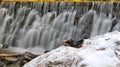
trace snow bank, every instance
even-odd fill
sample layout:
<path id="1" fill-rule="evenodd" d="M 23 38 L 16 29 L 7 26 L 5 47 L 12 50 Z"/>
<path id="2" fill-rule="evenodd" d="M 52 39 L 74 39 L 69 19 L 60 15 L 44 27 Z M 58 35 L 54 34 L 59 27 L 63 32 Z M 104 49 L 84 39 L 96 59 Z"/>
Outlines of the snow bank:
<path id="1" fill-rule="evenodd" d="M 62 46 L 52 51 L 45 54 L 34 59 L 28 63 L 23 66 L 24 67 L 120 67 L 120 32 L 114 31 L 116 32 L 113 32 L 102 35 L 90 38 L 91 39 L 85 39 L 83 45 L 83 47 L 82 47 L 78 49 L 79 48 L 68 47 Z"/>

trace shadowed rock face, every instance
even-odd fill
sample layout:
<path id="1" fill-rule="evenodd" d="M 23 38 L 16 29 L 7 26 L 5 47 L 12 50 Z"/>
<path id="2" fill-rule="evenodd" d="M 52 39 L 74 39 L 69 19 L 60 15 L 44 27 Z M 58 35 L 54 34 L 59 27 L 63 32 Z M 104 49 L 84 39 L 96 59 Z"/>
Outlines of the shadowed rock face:
<path id="1" fill-rule="evenodd" d="M 6 45 L 0 44 L 0 49 L 4 48 L 2 49 L 7 48 L 10 46 Z"/>
<path id="2" fill-rule="evenodd" d="M 90 39 L 85 39 L 82 47 L 80 48 L 75 48 L 67 46 L 62 46 L 45 54 L 38 57 L 34 59 L 28 63 L 23 66 L 24 67 L 85 67 L 83 66 L 92 67 L 119 67 L 120 65 L 120 59 L 118 54 L 120 54 L 119 47 L 118 49 L 119 45 L 120 37 L 120 32 L 116 32 L 118 31 L 114 32 L 113 32 L 98 36 L 89 38 Z"/>

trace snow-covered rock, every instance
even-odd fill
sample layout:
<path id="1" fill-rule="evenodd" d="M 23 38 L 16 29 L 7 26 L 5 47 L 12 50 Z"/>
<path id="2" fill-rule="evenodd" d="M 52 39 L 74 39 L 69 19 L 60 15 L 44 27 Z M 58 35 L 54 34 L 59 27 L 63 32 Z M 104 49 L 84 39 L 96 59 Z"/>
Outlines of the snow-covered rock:
<path id="1" fill-rule="evenodd" d="M 108 33 L 103 35 L 98 35 L 100 36 L 93 37 L 89 39 L 85 39 L 83 45 L 83 47 L 79 48 L 75 48 L 67 46 L 66 48 L 66 46 L 62 46 L 45 54 L 34 59 L 28 63 L 23 66 L 24 67 L 120 67 L 120 32 L 115 31 L 115 32 Z"/>

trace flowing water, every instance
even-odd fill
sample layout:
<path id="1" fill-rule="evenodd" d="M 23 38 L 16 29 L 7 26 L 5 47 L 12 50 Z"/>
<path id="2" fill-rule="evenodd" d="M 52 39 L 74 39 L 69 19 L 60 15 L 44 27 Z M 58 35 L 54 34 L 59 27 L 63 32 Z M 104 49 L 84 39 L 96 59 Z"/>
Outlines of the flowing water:
<path id="1" fill-rule="evenodd" d="M 117 3 L 110 3 L 106 2 L 98 3 L 100 2 L 86 3 L 76 3 L 56 2 L 51 3 L 47 2 L 1 2 L 0 5 L 0 43 L 2 44 L 6 44 L 14 47 L 29 48 L 33 48 L 38 47 L 38 49 L 44 49 L 46 50 L 53 49 L 63 44 L 62 40 L 63 41 L 65 39 L 72 39 L 77 40 L 103 34 L 107 32 L 115 31 L 116 30 L 120 31 L 120 6 L 119 2 Z"/>

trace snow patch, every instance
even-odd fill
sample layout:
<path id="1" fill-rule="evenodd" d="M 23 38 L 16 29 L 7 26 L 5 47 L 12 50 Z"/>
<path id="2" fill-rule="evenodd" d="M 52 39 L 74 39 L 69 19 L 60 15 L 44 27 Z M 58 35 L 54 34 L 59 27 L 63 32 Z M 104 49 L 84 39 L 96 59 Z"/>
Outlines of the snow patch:
<path id="1" fill-rule="evenodd" d="M 103 35 L 98 35 L 100 36 L 93 37 L 89 39 L 85 39 L 83 45 L 83 47 L 79 48 L 68 47 L 62 46 L 45 54 L 38 57 L 34 59 L 28 63 L 23 66 L 24 67 L 120 67 L 120 58 L 119 56 L 120 52 L 120 48 L 118 48 L 120 44 L 116 43 L 120 41 L 120 32 L 115 31 L 115 32 L 108 33 Z"/>

